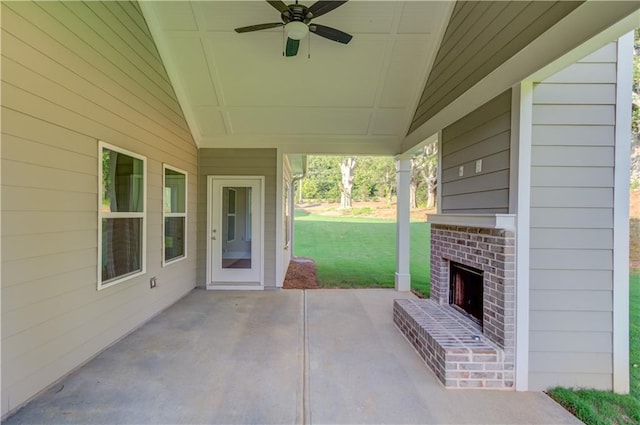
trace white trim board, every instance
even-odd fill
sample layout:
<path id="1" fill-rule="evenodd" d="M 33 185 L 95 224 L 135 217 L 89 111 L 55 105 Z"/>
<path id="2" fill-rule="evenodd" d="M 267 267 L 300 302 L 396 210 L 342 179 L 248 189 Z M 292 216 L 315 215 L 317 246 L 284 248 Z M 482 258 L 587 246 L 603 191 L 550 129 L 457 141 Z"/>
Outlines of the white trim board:
<path id="1" fill-rule="evenodd" d="M 516 224 L 516 338 L 515 387 L 517 391 L 527 391 L 529 387 L 529 343 L 530 299 L 530 205 L 531 183 L 531 159 L 533 108 L 533 83 L 529 81 L 524 81 L 514 87 L 512 91 L 512 105 L 518 106 L 512 109 L 512 123 L 516 124 L 516 128 L 512 127 L 512 140 L 517 137 L 518 153 L 518 160 L 514 162 L 517 168 L 511 172 L 516 175 L 517 199 L 515 205 L 517 217 Z"/>
<path id="2" fill-rule="evenodd" d="M 514 230 L 516 229 L 516 216 L 512 214 L 427 214 L 427 222 L 432 224 L 484 228 Z"/>
<path id="3" fill-rule="evenodd" d="M 443 132 L 441 129 L 437 134 L 437 144 L 438 142 L 437 151 L 437 162 L 438 166 L 436 171 L 437 173 L 437 182 L 442 182 L 442 168 L 441 164 L 443 163 L 443 158 L 442 154 L 443 142 L 442 140 Z M 441 188 L 437 188 L 436 197 L 436 210 L 437 214 L 442 214 L 442 192 Z"/>
<path id="4" fill-rule="evenodd" d="M 284 253 L 283 251 L 285 242 L 283 239 L 283 220 L 284 222 L 283 197 L 284 173 L 283 166 L 284 156 L 281 149 L 277 149 L 276 154 L 276 200 L 275 204 L 276 212 L 276 220 L 275 227 L 276 231 L 275 240 L 275 287 L 282 287 L 286 273 L 286 269 L 283 264 L 284 260 Z"/>
<path id="5" fill-rule="evenodd" d="M 613 254 L 613 390 L 617 393 L 629 393 L 629 202 L 631 119 L 631 92 L 628 88 L 632 86 L 632 53 L 634 37 L 633 31 L 618 39 L 617 52 L 616 121 L 615 125 L 614 190 L 614 218 L 613 235 L 614 239 Z"/>

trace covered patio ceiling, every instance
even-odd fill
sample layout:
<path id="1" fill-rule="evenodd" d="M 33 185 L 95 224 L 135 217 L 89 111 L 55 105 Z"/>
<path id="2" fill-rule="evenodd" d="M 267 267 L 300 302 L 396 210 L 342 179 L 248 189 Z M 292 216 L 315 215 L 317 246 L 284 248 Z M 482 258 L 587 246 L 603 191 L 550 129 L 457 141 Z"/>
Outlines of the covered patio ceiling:
<path id="1" fill-rule="evenodd" d="M 281 20 L 279 12 L 265 1 L 217 1 L 185 2 L 141 2 L 142 8 L 181 104 L 196 143 L 201 148 L 283 147 L 284 151 L 303 153 L 338 153 L 354 151 L 372 154 L 397 154 L 406 135 L 429 70 L 455 2 L 409 1 L 350 1 L 312 22 L 340 29 L 354 36 L 347 46 L 315 35 L 301 41 L 297 57 L 283 57 L 284 32 L 281 28 L 238 34 L 233 28 Z M 310 7 L 314 1 L 304 1 Z"/>
<path id="2" fill-rule="evenodd" d="M 199 148 L 280 148 L 283 153 L 322 154 L 394 155 L 409 152 L 450 124 L 521 81 L 530 78 L 544 78 L 586 55 L 640 24 L 637 2 L 621 1 L 575 1 L 568 7 L 562 2 L 471 2 L 467 9 L 495 3 L 496 7 L 480 7 L 487 10 L 453 26 L 467 32 L 466 25 L 475 25 L 489 34 L 476 43 L 474 37 L 459 45 L 444 37 L 448 25 L 456 20 L 458 8 L 455 1 L 385 1 L 351 0 L 312 21 L 350 33 L 354 37 L 347 46 L 312 34 L 301 42 L 297 57 L 283 57 L 285 36 L 282 28 L 237 34 L 234 28 L 280 21 L 280 12 L 263 0 L 145 1 L 139 3 L 196 142 Z M 495 62 L 482 72 L 472 67 L 468 77 L 469 89 L 454 96 L 424 123 L 411 123 L 431 72 L 441 55 L 439 49 L 452 47 L 442 53 L 454 52 L 454 56 L 483 54 L 483 66 Z M 456 74 L 458 67 L 446 70 L 445 75 Z M 316 2 L 306 0 L 299 3 L 310 6 Z M 446 85 L 445 92 L 455 89 Z"/>

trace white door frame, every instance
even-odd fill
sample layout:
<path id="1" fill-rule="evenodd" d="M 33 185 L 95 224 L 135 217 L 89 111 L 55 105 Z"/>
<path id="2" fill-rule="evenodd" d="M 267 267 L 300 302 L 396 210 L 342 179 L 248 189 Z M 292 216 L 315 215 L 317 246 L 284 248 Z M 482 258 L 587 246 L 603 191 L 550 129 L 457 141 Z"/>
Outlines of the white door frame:
<path id="1" fill-rule="evenodd" d="M 265 229 L 265 176 L 227 176 L 209 175 L 207 178 L 207 206 L 206 247 L 206 285 L 207 289 L 222 290 L 260 290 L 264 289 L 264 265 L 265 245 L 264 241 Z M 259 260 L 259 281 L 250 283 L 228 283 L 214 284 L 212 280 L 213 279 L 212 266 L 212 238 L 213 232 L 212 223 L 213 217 L 212 204 L 213 200 L 212 187 L 215 180 L 248 180 L 259 181 L 260 192 L 259 199 L 260 242 L 257 248 L 258 252 Z"/>

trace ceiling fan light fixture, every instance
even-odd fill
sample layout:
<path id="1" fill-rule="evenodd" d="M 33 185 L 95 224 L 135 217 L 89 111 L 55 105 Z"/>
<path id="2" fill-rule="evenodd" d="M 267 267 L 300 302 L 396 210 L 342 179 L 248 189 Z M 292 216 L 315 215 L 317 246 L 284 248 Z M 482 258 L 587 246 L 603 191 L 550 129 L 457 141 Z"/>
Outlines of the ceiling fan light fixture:
<path id="1" fill-rule="evenodd" d="M 288 38 L 295 40 L 300 40 L 306 37 L 309 31 L 308 27 L 305 23 L 298 21 L 293 21 L 285 24 L 285 29 Z"/>

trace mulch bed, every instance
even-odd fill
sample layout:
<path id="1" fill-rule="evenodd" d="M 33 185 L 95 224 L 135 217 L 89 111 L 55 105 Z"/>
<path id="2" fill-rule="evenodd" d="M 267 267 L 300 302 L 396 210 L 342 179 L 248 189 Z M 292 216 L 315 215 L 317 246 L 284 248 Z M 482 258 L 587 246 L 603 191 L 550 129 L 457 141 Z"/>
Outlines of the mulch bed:
<path id="1" fill-rule="evenodd" d="M 320 287 L 317 280 L 317 271 L 315 263 L 311 258 L 297 257 L 290 261 L 283 285 L 283 289 L 319 289 Z"/>

